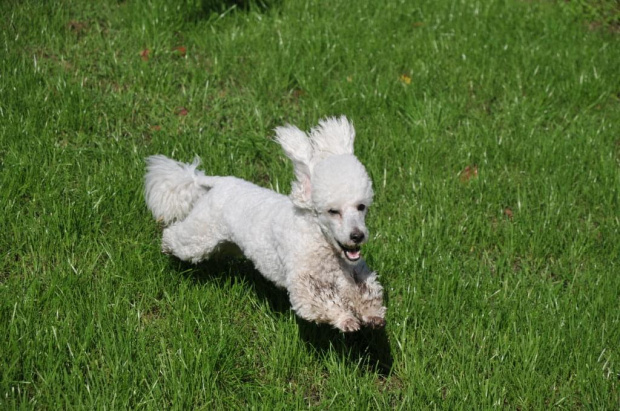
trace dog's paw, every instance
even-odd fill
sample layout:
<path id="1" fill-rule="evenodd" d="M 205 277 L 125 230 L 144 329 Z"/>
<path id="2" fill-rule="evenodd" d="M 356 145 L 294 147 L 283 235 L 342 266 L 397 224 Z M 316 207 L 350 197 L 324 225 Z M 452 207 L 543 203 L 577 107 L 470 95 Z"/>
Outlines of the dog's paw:
<path id="1" fill-rule="evenodd" d="M 363 317 L 363 321 L 366 326 L 368 326 L 373 329 L 377 329 L 384 328 L 386 324 L 386 322 L 384 318 L 377 316 L 371 316 L 367 317 Z"/>
<path id="2" fill-rule="evenodd" d="M 360 329 L 360 325 L 359 321 L 355 318 L 351 317 L 349 317 L 335 324 L 335 326 L 343 332 L 345 332 L 345 333 L 358 331 Z"/>

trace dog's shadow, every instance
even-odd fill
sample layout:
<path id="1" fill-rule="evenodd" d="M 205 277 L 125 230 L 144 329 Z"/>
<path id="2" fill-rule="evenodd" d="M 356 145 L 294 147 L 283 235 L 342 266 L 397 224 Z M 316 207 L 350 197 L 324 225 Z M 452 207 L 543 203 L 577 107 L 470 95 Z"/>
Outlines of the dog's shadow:
<path id="1" fill-rule="evenodd" d="M 342 358 L 355 365 L 360 365 L 363 370 L 386 376 L 391 372 L 393 360 L 388 336 L 385 329 L 374 330 L 366 328 L 354 333 L 345 334 L 325 324 L 318 325 L 304 320 L 295 315 L 300 337 L 312 351 L 321 357 L 331 350 L 335 350 Z M 283 315 L 292 311 L 286 291 L 275 286 L 261 275 L 248 260 L 240 258 L 217 258 L 194 265 L 176 260 L 174 264 L 179 271 L 197 283 L 202 283 L 226 279 L 231 277 L 242 281 L 252 288 L 259 299 L 267 303 L 273 312 Z"/>

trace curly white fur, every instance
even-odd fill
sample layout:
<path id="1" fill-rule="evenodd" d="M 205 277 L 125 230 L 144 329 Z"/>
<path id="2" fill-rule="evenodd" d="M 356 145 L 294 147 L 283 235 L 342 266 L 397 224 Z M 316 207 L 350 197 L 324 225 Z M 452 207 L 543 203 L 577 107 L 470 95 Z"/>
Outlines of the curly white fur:
<path id="1" fill-rule="evenodd" d="M 147 204 L 155 217 L 167 225 L 163 233 L 162 250 L 184 260 L 196 263 L 231 244 L 239 248 L 265 277 L 288 291 L 292 307 L 301 318 L 319 323 L 328 323 L 346 332 L 358 330 L 361 325 L 384 327 L 383 291 L 375 272 L 371 272 L 361 257 L 360 247 L 369 238 L 364 219 L 373 197 L 372 183 L 364 167 L 353 154 L 355 132 L 351 123 L 344 117 L 324 119 L 308 134 L 291 125 L 276 128 L 276 139 L 293 162 L 295 175 L 290 198 L 234 177 L 207 176 L 197 168 L 198 162 L 183 164 L 160 155 L 148 157 L 145 181 L 145 196 Z"/>

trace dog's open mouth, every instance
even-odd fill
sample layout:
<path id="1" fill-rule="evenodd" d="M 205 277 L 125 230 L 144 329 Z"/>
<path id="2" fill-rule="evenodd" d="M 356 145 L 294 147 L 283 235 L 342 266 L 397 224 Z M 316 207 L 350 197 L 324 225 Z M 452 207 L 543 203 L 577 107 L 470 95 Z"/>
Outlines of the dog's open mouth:
<path id="1" fill-rule="evenodd" d="M 361 257 L 360 247 L 358 246 L 352 247 L 344 246 L 343 244 L 339 243 L 338 243 L 341 248 L 343 251 L 346 258 L 350 261 L 356 261 L 360 259 Z"/>

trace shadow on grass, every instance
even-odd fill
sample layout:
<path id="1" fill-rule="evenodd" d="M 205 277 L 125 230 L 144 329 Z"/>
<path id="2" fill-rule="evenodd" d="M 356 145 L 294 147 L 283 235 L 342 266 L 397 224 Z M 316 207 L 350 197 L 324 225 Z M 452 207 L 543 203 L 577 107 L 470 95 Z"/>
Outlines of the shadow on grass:
<path id="1" fill-rule="evenodd" d="M 304 320 L 296 316 L 296 320 L 300 337 L 315 354 L 322 356 L 332 349 L 348 362 L 355 365 L 360 364 L 363 371 L 377 373 L 382 376 L 389 375 L 392 367 L 393 359 L 386 329 L 374 330 L 366 328 L 354 333 L 345 334 L 324 323 L 319 325 Z M 253 290 L 259 299 L 266 302 L 272 311 L 281 314 L 288 313 L 291 309 L 287 292 L 275 286 L 261 275 L 248 260 L 240 258 L 221 258 L 211 260 L 195 265 L 179 261 L 171 257 L 175 263 L 176 269 L 184 273 L 189 278 L 198 283 L 217 281 L 226 281 L 231 278 L 241 280 Z"/>
<path id="2" fill-rule="evenodd" d="M 207 20 L 226 14 L 235 9 L 243 11 L 254 10 L 260 12 L 264 12 L 280 3 L 280 0 L 180 0 L 182 9 L 190 20 Z"/>
<path id="3" fill-rule="evenodd" d="M 360 364 L 362 371 L 376 373 L 386 378 L 391 372 L 393 360 L 388 336 L 385 329 L 375 330 L 364 328 L 357 332 L 345 334 L 325 324 L 317 325 L 296 317 L 301 338 L 320 355 L 334 349 L 342 358 L 353 364 Z"/>

